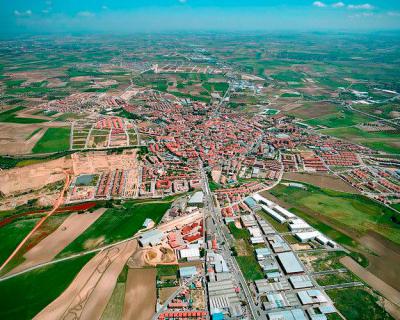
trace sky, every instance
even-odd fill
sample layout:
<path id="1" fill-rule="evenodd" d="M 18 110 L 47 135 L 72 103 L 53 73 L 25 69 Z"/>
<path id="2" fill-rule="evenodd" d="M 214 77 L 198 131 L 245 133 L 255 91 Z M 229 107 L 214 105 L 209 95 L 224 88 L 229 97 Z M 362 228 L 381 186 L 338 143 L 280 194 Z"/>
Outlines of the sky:
<path id="1" fill-rule="evenodd" d="M 346 31 L 400 30 L 400 0 L 347 0 L 343 1 L 331 0 L 318 1 L 302 0 L 10 0 L 0 0 L 0 34 L 20 34 L 33 33 L 37 34 L 60 33 L 113 33 L 125 34 L 141 32 L 204 31 L 327 31 L 331 30 Z"/>

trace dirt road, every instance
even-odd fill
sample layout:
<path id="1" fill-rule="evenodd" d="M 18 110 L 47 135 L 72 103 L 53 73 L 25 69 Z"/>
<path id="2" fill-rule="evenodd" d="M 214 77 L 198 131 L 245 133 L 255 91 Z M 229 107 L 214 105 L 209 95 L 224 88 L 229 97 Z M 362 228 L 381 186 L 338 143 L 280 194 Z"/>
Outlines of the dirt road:
<path id="1" fill-rule="evenodd" d="M 77 214 L 75 213 L 70 216 L 52 233 L 41 241 L 24 255 L 25 261 L 10 272 L 12 274 L 29 268 L 33 266 L 45 263 L 51 260 L 69 244 L 73 241 L 96 221 L 106 210 L 104 207 L 93 212 L 89 212 L 84 214 Z"/>
<path id="2" fill-rule="evenodd" d="M 68 189 L 70 182 L 70 176 L 68 172 L 64 171 L 65 176 L 66 174 L 66 180 L 63 188 L 61 192 L 59 197 L 55 203 L 52 210 L 45 216 L 41 219 L 39 221 L 36 225 L 29 233 L 21 242 L 13 252 L 1 266 L 0 271 L 3 269 L 26 243 L 32 235 L 33 233 L 37 231 L 44 222 L 53 214 L 54 214 L 61 204 L 63 203 L 64 199 L 64 194 L 67 189 Z"/>

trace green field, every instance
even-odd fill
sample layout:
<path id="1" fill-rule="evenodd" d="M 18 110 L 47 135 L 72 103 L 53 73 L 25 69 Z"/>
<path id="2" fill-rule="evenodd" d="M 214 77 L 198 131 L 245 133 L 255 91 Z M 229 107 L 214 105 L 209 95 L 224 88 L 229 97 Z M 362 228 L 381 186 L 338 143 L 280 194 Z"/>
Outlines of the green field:
<path id="1" fill-rule="evenodd" d="M 374 119 L 352 111 L 348 110 L 344 110 L 341 112 L 307 120 L 305 122 L 310 125 L 315 126 L 325 126 L 329 128 L 335 128 L 346 127 L 359 124 L 361 123 L 373 121 Z"/>
<path id="2" fill-rule="evenodd" d="M 98 246 L 112 243 L 133 236 L 136 232 L 140 230 L 145 219 L 149 218 L 153 219 L 156 223 L 160 221 L 165 212 L 170 206 L 171 202 L 145 202 L 129 201 L 120 206 L 116 206 L 107 210 L 103 215 L 82 234 L 62 251 L 58 256 L 65 256 Z"/>
<path id="3" fill-rule="evenodd" d="M 361 144 L 374 150 L 390 153 L 396 154 L 400 153 L 399 134 L 398 132 L 367 132 L 360 129 L 356 127 L 347 127 L 343 128 L 325 129 L 319 131 L 324 134 L 333 136 L 353 142 L 359 144 Z"/>
<path id="4" fill-rule="evenodd" d="M 169 276 L 177 276 L 178 272 L 178 265 L 157 265 L 156 270 L 157 268 L 157 275 L 158 277 Z"/>
<path id="5" fill-rule="evenodd" d="M 316 279 L 319 285 L 324 286 L 339 284 L 354 282 L 359 280 L 356 276 L 349 272 L 347 273 L 340 273 L 330 274 L 319 276 Z"/>
<path id="6" fill-rule="evenodd" d="M 262 279 L 264 278 L 264 274 L 262 270 L 255 257 L 253 255 L 251 256 L 239 256 L 235 257 L 243 274 L 244 278 L 248 281 L 252 281 Z"/>
<path id="7" fill-rule="evenodd" d="M 326 189 L 322 189 L 311 185 L 307 185 L 307 190 L 286 186 L 281 184 L 270 191 L 271 194 L 282 200 L 290 206 L 295 208 L 294 213 L 301 212 L 308 216 L 315 217 L 322 216 L 339 227 L 344 226 L 359 233 L 363 234 L 370 230 L 378 233 L 395 243 L 400 244 L 400 226 L 391 221 L 394 212 L 386 207 L 363 196 L 345 193 Z M 352 241 L 349 237 L 348 239 L 341 239 L 344 241 Z"/>
<path id="8" fill-rule="evenodd" d="M 42 137 L 36 144 L 32 150 L 33 153 L 47 153 L 65 151 L 69 149 L 70 145 L 70 127 L 66 128 L 48 128 L 44 135 Z"/>
<path id="9" fill-rule="evenodd" d="M 0 228 L 0 237 L 1 241 L 0 248 L 0 264 L 5 261 L 17 246 L 24 238 L 34 227 L 38 219 L 28 219 L 26 220 L 22 220 L 11 223 Z"/>
<path id="10" fill-rule="evenodd" d="M 337 309 L 345 316 L 347 320 L 386 320 L 393 319 L 382 307 L 377 304 L 377 298 L 376 298 L 363 289 L 359 288 L 352 288 L 348 289 L 344 289 L 328 290 L 327 293 L 333 301 Z"/>
<path id="11" fill-rule="evenodd" d="M 15 113 L 24 109 L 26 108 L 20 106 L 0 113 L 0 122 L 14 123 L 29 124 L 40 123 L 47 122 L 48 120 L 29 118 L 25 118 L 17 117 Z"/>
<path id="12" fill-rule="evenodd" d="M 39 312 L 61 294 L 68 286 L 77 274 L 82 268 L 95 254 L 89 254 L 84 256 L 61 262 L 40 268 L 10 279 L 0 282 L 0 318 L 14 320 L 31 319 Z"/>
<path id="13" fill-rule="evenodd" d="M 228 225 L 230 232 L 232 235 L 236 240 L 240 239 L 249 240 L 250 238 L 250 234 L 248 230 L 246 229 L 241 229 L 237 228 L 235 224 L 232 222 L 228 224 Z"/>

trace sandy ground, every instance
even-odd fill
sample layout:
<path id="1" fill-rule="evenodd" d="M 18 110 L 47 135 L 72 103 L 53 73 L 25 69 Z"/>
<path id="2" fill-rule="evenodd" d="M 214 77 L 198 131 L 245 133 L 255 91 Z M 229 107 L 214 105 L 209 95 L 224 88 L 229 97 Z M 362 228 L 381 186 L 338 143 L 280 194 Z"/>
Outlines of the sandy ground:
<path id="1" fill-rule="evenodd" d="M 120 155 L 107 155 L 106 152 L 90 152 L 82 154 L 76 153 L 71 156 L 72 161 L 65 157 L 54 160 L 48 161 L 19 168 L 14 168 L 7 170 L 0 171 L 0 191 L 7 195 L 41 189 L 45 185 L 59 181 L 65 178 L 62 170 L 68 170 L 73 168 L 73 175 L 98 173 L 100 171 L 109 171 L 117 169 L 132 169 L 131 177 L 134 178 L 137 176 L 137 170 L 138 164 L 135 150 L 129 150 Z"/>
<path id="2" fill-rule="evenodd" d="M 63 157 L 58 159 L 31 165 L 20 168 L 12 168 L 14 169 L 0 171 L 0 191 L 7 195 L 17 192 L 17 193 L 39 189 L 48 184 L 56 182 L 64 179 L 65 175 L 63 172 L 64 168 L 68 170 L 71 166 L 71 161 Z"/>
<path id="3" fill-rule="evenodd" d="M 0 211 L 11 210 L 18 206 L 24 205 L 30 200 L 38 200 L 37 204 L 44 207 L 48 206 L 51 207 L 56 200 L 59 194 L 58 190 L 54 190 L 50 191 L 45 187 L 30 193 L 22 194 L 18 196 L 12 196 L 1 199 L 0 204 Z"/>
<path id="4" fill-rule="evenodd" d="M 156 269 L 129 269 L 125 295 L 125 300 L 123 316 L 123 320 L 133 320 L 137 319 L 144 320 L 150 320 L 155 312 L 156 300 L 157 299 L 156 292 Z"/>
<path id="5" fill-rule="evenodd" d="M 74 174 L 78 175 L 84 173 L 95 173 L 99 171 L 108 171 L 118 169 L 137 169 L 137 165 L 136 150 L 130 150 L 125 152 L 122 154 L 117 154 L 107 155 L 107 152 L 100 152 L 80 153 L 76 153 L 72 154 Z"/>
<path id="6" fill-rule="evenodd" d="M 325 174 L 321 174 L 301 173 L 290 172 L 288 173 L 284 173 L 283 178 L 284 179 L 312 184 L 322 188 L 327 188 L 339 191 L 351 193 L 358 193 L 358 191 L 354 188 L 343 181 L 341 179 L 334 176 Z"/>
<path id="7" fill-rule="evenodd" d="M 136 249 L 138 245 L 136 240 L 132 240 L 106 250 L 101 252 L 88 262 L 75 278 L 68 288 L 54 301 L 39 313 L 34 319 L 72 319 L 91 320 L 100 319 L 103 312 L 111 296 L 118 277 L 128 259 Z M 148 283 L 146 278 L 146 284 Z"/>
<path id="8" fill-rule="evenodd" d="M 340 262 L 347 268 L 355 274 L 364 281 L 375 290 L 379 292 L 387 299 L 395 305 L 400 308 L 400 292 L 388 285 L 384 282 L 368 271 L 357 263 L 350 257 L 345 257 L 340 259 Z"/>
<path id="9" fill-rule="evenodd" d="M 27 124 L 5 123 L 0 123 L 0 130 L 1 134 L 0 139 L 0 154 L 5 155 L 12 155 L 25 154 L 30 153 L 32 149 L 37 142 L 43 135 L 45 132 L 44 128 L 31 137 L 29 137 L 35 130 L 42 127 L 41 125 L 37 124 Z"/>
<path id="10" fill-rule="evenodd" d="M 75 213 L 71 215 L 52 233 L 40 242 L 24 255 L 25 261 L 20 265 L 13 269 L 11 273 L 15 273 L 39 264 L 50 261 L 69 244 L 73 241 L 101 216 L 106 210 L 104 207 L 91 213 L 79 214 Z"/>

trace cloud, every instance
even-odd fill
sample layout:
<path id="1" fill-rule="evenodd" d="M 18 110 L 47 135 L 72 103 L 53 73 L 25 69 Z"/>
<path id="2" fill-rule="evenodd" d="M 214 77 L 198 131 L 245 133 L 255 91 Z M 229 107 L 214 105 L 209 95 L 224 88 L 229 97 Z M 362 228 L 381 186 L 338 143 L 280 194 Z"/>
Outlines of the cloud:
<path id="1" fill-rule="evenodd" d="M 348 4 L 348 8 L 350 9 L 363 10 L 373 10 L 374 8 L 375 7 L 368 3 L 365 4 L 355 5 L 350 4 L 349 6 Z"/>
<path id="2" fill-rule="evenodd" d="M 14 15 L 16 16 L 23 17 L 27 17 L 32 15 L 32 11 L 29 9 L 25 11 L 14 10 Z"/>
<path id="3" fill-rule="evenodd" d="M 346 5 L 342 2 L 339 2 L 332 4 L 332 7 L 337 8 L 341 8 L 345 6 Z"/>
<path id="4" fill-rule="evenodd" d="M 108 10 L 109 9 L 108 6 L 104 5 L 100 8 L 104 10 Z"/>
<path id="5" fill-rule="evenodd" d="M 326 7 L 326 4 L 320 1 L 315 1 L 314 3 L 313 1 L 313 6 L 321 8 L 324 7 Z"/>
<path id="6" fill-rule="evenodd" d="M 373 13 L 369 12 L 362 12 L 364 13 L 359 13 L 349 16 L 351 19 L 355 19 L 366 18 L 376 16 Z"/>
<path id="7" fill-rule="evenodd" d="M 397 12 L 391 11 L 387 13 L 388 16 L 395 17 L 400 17 L 400 12 Z"/>
<path id="8" fill-rule="evenodd" d="M 81 11 L 77 13 L 77 16 L 82 17 L 92 17 L 96 15 L 92 12 L 88 11 Z"/>

